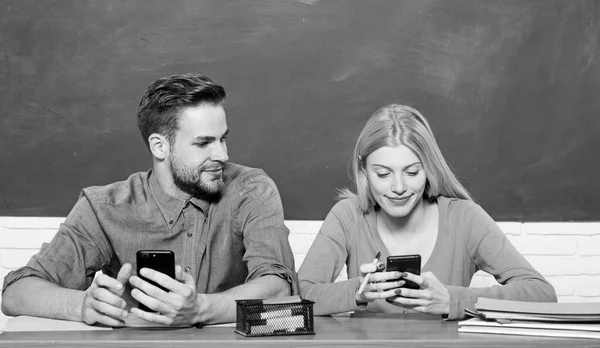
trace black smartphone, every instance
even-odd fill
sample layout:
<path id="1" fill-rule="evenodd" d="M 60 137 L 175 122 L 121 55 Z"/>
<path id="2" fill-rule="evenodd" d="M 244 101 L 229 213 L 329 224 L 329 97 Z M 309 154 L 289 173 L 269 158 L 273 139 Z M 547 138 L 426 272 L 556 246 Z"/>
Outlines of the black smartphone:
<path id="1" fill-rule="evenodd" d="M 386 268 L 386 272 L 396 271 L 401 272 L 409 272 L 416 275 L 420 275 L 421 269 L 421 256 L 417 254 L 412 255 L 405 255 L 389 256 L 387 259 Z M 413 289 L 420 289 L 419 285 L 411 281 L 406 280 L 406 283 L 402 287 Z"/>
<path id="2" fill-rule="evenodd" d="M 169 250 L 140 250 L 136 253 L 137 273 L 138 276 L 149 283 L 168 292 L 168 290 L 155 282 L 144 277 L 140 273 L 141 268 L 149 268 L 155 270 L 175 279 L 175 260 L 174 253 Z M 142 303 L 138 303 L 138 308 L 145 311 L 154 312 Z"/>

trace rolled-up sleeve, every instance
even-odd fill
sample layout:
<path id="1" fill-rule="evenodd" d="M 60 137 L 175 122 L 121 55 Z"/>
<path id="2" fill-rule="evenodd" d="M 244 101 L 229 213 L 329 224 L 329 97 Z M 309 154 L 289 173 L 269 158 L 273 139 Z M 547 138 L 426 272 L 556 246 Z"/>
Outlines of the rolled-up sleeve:
<path id="1" fill-rule="evenodd" d="M 245 250 L 242 261 L 247 265 L 248 275 L 246 281 L 253 280 L 265 275 L 276 275 L 289 282 L 293 295 L 298 293 L 298 283 L 294 265 L 294 258 L 288 239 L 289 231 L 284 224 L 284 215 L 280 195 L 274 182 L 262 171 L 258 171 L 243 180 L 239 194 L 240 199 L 236 215 L 236 223 L 243 234 L 243 242 Z"/>
<path id="2" fill-rule="evenodd" d="M 96 271 L 100 270 L 107 261 L 106 256 L 101 253 L 106 247 L 100 248 L 97 244 L 104 244 L 96 238 L 101 235 L 101 228 L 87 198 L 82 194 L 78 201 L 64 222 L 60 226 L 54 238 L 48 243 L 43 243 L 39 252 L 30 259 L 27 265 L 9 273 L 4 280 L 3 291 L 16 281 L 26 277 L 38 277 L 66 288 L 84 290 L 92 283 Z"/>

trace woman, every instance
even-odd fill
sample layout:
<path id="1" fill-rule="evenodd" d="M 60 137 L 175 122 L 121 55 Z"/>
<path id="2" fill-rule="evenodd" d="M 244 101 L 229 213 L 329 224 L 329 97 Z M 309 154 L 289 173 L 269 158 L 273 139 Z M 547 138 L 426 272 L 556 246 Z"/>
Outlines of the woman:
<path id="1" fill-rule="evenodd" d="M 316 302 L 314 309 L 316 314 L 328 314 L 348 311 L 401 312 L 414 311 L 439 315 L 453 320 L 465 317 L 465 308 L 473 309 L 478 297 L 531 301 L 557 301 L 554 289 L 525 259 L 514 247 L 495 223 L 480 206 L 473 202 L 467 190 L 461 185 L 443 158 L 427 121 L 418 111 L 408 106 L 393 104 L 375 111 L 360 134 L 351 161 L 351 168 L 357 191 L 342 190 L 340 201 L 332 208 L 325 220 L 299 271 L 300 289 L 302 297 Z M 389 255 L 419 254 L 422 259 L 422 274 L 417 275 L 406 272 L 383 272 L 384 264 L 380 261 L 376 266 L 371 262 L 379 250 L 383 262 Z M 468 288 L 472 277 L 479 269 L 494 275 L 500 285 L 484 288 Z M 348 280 L 334 283 L 344 265 L 347 266 Z M 368 272 L 370 280 L 362 292 L 357 290 Z M 420 285 L 418 290 L 402 287 L 408 280 Z"/>

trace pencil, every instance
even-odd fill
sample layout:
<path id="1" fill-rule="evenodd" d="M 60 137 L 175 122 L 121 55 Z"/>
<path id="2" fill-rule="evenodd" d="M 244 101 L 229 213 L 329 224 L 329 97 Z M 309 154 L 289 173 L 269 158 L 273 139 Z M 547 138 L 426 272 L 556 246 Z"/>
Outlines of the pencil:
<path id="1" fill-rule="evenodd" d="M 371 275 L 371 273 L 367 273 L 360 286 L 358 290 L 358 294 L 361 295 L 369 281 L 369 279 Z M 380 257 L 381 253 L 382 252 L 378 251 L 373 261 L 372 262 L 373 265 L 377 265 L 378 262 Z"/>

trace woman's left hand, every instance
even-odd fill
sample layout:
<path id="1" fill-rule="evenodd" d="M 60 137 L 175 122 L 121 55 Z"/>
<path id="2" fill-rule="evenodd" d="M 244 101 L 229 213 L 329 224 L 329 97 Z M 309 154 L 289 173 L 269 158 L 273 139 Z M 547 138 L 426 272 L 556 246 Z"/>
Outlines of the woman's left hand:
<path id="1" fill-rule="evenodd" d="M 413 282 L 419 285 L 421 289 L 398 288 L 396 291 L 397 297 L 388 298 L 387 301 L 392 304 L 419 312 L 431 314 L 447 315 L 449 312 L 449 307 L 450 297 L 447 289 L 432 272 L 423 272 L 420 276 L 405 272 L 402 278 Z"/>

